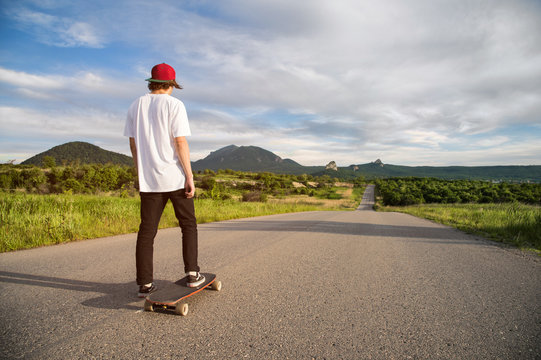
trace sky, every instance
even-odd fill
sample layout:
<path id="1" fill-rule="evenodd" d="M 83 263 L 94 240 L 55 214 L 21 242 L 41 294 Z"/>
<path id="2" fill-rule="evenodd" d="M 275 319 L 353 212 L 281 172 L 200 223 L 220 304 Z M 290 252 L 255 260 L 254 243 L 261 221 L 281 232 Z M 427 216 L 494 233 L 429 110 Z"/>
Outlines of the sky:
<path id="1" fill-rule="evenodd" d="M 164 62 L 176 68 L 177 80 L 185 89 L 172 92 L 186 105 L 192 134 L 189 140 L 192 160 L 202 159 L 212 151 L 233 144 L 258 146 L 305 165 L 324 165 L 333 160 L 340 166 L 368 163 L 380 159 L 387 164 L 443 166 L 522 165 L 541 165 L 541 0 L 222 0 L 112 0 L 0 0 L 0 164 L 14 159 L 17 163 L 54 146 L 73 141 L 86 141 L 111 151 L 131 154 L 123 130 L 128 107 L 138 97 L 148 92 L 146 80 L 153 65 Z"/>

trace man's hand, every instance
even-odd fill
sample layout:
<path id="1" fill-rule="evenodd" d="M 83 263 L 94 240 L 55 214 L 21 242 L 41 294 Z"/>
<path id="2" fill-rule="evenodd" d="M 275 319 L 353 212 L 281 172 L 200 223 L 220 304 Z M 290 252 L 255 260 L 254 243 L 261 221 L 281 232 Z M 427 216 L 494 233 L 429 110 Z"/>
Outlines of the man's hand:
<path id="1" fill-rule="evenodd" d="M 186 178 L 185 189 L 185 194 L 187 198 L 193 198 L 195 193 L 195 187 L 193 177 L 188 177 Z"/>

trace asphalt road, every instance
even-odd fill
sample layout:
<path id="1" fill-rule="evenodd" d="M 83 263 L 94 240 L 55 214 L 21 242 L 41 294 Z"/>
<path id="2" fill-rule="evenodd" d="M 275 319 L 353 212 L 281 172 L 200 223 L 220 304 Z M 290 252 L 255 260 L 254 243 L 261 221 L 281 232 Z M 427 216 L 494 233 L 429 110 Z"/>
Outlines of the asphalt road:
<path id="1" fill-rule="evenodd" d="M 200 260 L 203 271 L 217 273 L 223 284 L 222 292 L 206 291 L 189 299 L 190 311 L 187 317 L 141 311 L 143 302 L 136 297 L 137 288 L 134 281 L 135 234 L 97 239 L 0 255 L 0 314 L 1 358 L 50 359 L 131 359 L 144 357 L 154 359 L 343 359 L 541 359 L 541 263 L 539 258 L 424 220 L 398 213 L 378 213 L 363 205 L 351 212 L 314 212 L 269 216 L 200 225 Z M 176 280 L 181 276 L 179 228 L 159 231 L 155 247 L 155 275 L 159 287 Z M 368 192 L 365 201 L 372 201 Z"/>

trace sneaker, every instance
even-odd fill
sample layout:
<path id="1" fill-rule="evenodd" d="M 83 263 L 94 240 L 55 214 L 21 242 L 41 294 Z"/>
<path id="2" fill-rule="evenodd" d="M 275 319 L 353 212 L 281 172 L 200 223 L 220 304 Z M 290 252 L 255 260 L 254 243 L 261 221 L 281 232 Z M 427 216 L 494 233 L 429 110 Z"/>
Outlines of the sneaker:
<path id="1" fill-rule="evenodd" d="M 144 298 L 148 296 L 157 290 L 157 287 L 152 283 L 151 282 L 150 286 L 146 285 L 141 285 L 139 288 L 138 298 Z"/>
<path id="2" fill-rule="evenodd" d="M 187 286 L 192 288 L 197 287 L 204 283 L 205 281 L 205 277 L 201 274 L 198 272 L 189 272 L 187 275 Z"/>

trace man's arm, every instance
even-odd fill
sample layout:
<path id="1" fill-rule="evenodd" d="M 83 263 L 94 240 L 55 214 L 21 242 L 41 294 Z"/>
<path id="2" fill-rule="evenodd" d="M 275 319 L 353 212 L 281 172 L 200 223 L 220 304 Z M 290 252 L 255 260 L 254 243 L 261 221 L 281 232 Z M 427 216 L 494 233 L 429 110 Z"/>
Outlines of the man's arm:
<path id="1" fill-rule="evenodd" d="M 134 165 L 136 169 L 137 172 L 138 170 L 137 151 L 135 140 L 133 137 L 130 137 L 129 139 L 130 149 L 132 154 L 133 162 L 134 160 Z"/>
<path id="2" fill-rule="evenodd" d="M 175 144 L 175 148 L 178 156 L 186 178 L 185 193 L 188 198 L 192 198 L 195 193 L 195 188 L 192 170 L 191 168 L 190 155 L 188 143 L 185 137 L 176 137 L 174 140 Z"/>

